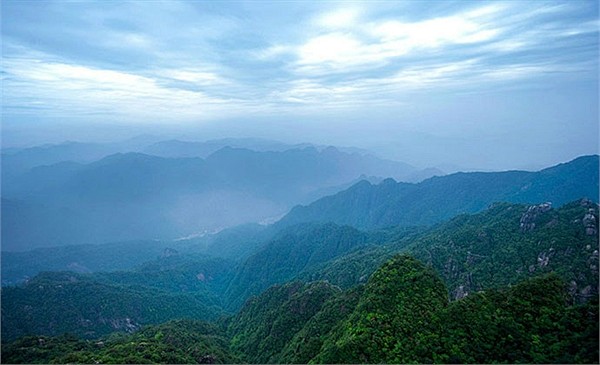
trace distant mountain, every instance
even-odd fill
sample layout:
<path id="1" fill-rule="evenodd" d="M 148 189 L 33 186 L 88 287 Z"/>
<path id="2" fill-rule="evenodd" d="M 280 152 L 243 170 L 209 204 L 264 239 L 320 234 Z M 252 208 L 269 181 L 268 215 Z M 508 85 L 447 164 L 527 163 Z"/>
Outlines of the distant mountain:
<path id="1" fill-rule="evenodd" d="M 38 248 L 30 251 L 18 252 L 2 251 L 1 256 L 2 263 L 1 267 L 2 285 L 15 285 L 25 282 L 41 272 L 48 271 L 71 271 L 79 273 L 109 272 L 116 271 L 132 270 L 142 264 L 156 259 L 162 256 L 164 251 L 173 247 L 181 249 L 172 242 L 148 240 L 146 241 L 136 241 L 116 242 L 99 245 L 75 245 Z"/>
<path id="2" fill-rule="evenodd" d="M 539 203 L 548 201 L 557 206 L 582 197 L 587 197 L 598 202 L 598 184 L 599 164 L 598 155 L 581 157 L 569 162 L 536 172 L 514 171 L 484 173 L 480 172 L 455 174 L 431 178 L 417 184 L 401 183 L 388 179 L 375 186 L 364 180 L 335 195 L 322 198 L 307 206 L 297 206 L 276 224 L 286 225 L 304 222 L 334 222 L 338 224 L 346 224 L 365 229 L 395 225 L 427 225 L 448 219 L 458 214 L 477 212 L 498 201 Z"/>
<path id="3" fill-rule="evenodd" d="M 35 247 L 81 243 L 96 243 L 140 239 L 173 239 L 280 216 L 295 204 L 307 202 L 338 189 L 360 176 L 405 176 L 414 172 L 414 168 L 402 163 L 384 160 L 368 155 L 342 152 L 331 146 L 320 151 L 313 147 L 280 151 L 260 152 L 238 148 L 224 147 L 205 158 L 167 158 L 132 152 L 114 154 L 90 163 L 61 162 L 53 165 L 35 167 L 17 176 L 2 180 L 3 200 L 8 204 L 2 204 L 2 238 L 4 250 L 24 250 Z"/>
<path id="4" fill-rule="evenodd" d="M 84 163 L 93 161 L 115 152 L 114 148 L 108 145 L 93 143 L 88 143 L 72 142 L 70 141 L 59 144 L 55 144 L 45 145 L 21 149 L 3 150 L 1 157 L 3 180 L 9 179 L 34 167 L 39 166 L 55 164 L 61 162 L 68 161 Z"/>
<path id="5" fill-rule="evenodd" d="M 144 148 L 141 152 L 162 157 L 175 158 L 196 157 L 205 158 L 217 151 L 225 147 L 249 149 L 255 151 L 261 152 L 272 151 L 281 151 L 311 147 L 312 145 L 307 143 L 297 144 L 287 144 L 282 142 L 257 138 L 226 138 L 203 141 L 191 141 L 171 140 L 156 142 Z"/>

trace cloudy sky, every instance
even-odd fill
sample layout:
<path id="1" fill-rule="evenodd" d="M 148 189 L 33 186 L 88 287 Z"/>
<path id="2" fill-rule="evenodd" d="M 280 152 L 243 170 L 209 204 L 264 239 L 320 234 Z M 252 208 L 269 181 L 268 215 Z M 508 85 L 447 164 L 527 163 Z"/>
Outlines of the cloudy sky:
<path id="1" fill-rule="evenodd" d="M 542 166 L 598 151 L 598 1 L 510 1 L 506 2 L 352 1 L 319 2 L 301 1 L 26 1 L 4 0 L 2 4 L 2 125 L 4 146 L 73 138 L 151 132 L 176 133 L 198 140 L 223 136 L 253 136 L 284 140 L 350 145 L 374 149 L 380 154 L 422 166 L 446 163 L 493 168 L 514 168 Z"/>

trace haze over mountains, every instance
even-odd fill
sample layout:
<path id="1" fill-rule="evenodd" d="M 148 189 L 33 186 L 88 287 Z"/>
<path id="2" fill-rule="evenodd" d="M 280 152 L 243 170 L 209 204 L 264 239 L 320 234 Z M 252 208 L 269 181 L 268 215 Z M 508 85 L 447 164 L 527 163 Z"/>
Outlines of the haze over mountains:
<path id="1" fill-rule="evenodd" d="M 4 153 L 2 158 L 3 222 L 2 236 L 4 250 L 24 250 L 35 247 L 77 243 L 98 243 L 130 239 L 172 239 L 221 229 L 239 224 L 276 218 L 287 212 L 291 207 L 343 189 L 362 178 L 379 179 L 390 176 L 407 182 L 443 173 L 434 169 L 419 170 L 404 163 L 380 159 L 359 150 L 304 145 L 292 146 L 277 142 L 254 139 L 225 139 L 198 143 L 171 141 L 154 143 L 140 147 L 138 141 L 110 145 L 73 143 L 36 147 Z M 139 152 L 109 153 L 127 149 L 155 151 L 159 156 Z"/>

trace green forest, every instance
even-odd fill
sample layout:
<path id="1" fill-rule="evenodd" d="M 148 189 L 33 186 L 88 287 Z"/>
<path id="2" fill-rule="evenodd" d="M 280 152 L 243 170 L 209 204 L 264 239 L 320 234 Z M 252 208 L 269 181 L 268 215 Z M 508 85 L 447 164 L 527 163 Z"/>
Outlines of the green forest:
<path id="1" fill-rule="evenodd" d="M 533 205 L 498 203 L 477 214 L 465 214 L 431 227 L 392 227 L 368 231 L 332 224 L 300 224 L 261 234 L 265 240 L 250 254 L 234 248 L 243 241 L 243 234 L 231 234 L 226 247 L 244 253 L 223 258 L 168 249 L 161 256 L 127 270 L 91 273 L 43 272 L 21 285 L 2 287 L 2 362 L 7 363 L 598 363 L 598 206 L 585 198 L 554 208 L 547 204 Z"/>

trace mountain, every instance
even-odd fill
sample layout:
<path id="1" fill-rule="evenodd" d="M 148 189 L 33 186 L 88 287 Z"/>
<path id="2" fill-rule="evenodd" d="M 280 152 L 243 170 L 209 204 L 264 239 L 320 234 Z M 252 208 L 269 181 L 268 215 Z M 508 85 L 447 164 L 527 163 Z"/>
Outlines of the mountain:
<path id="1" fill-rule="evenodd" d="M 230 319 L 228 331 L 232 337 L 231 344 L 232 351 L 242 354 L 243 360 L 252 363 L 278 363 L 278 354 L 295 333 L 301 330 L 305 323 L 319 311 L 326 301 L 339 293 L 339 289 L 323 282 L 317 282 L 306 284 L 299 282 L 292 282 L 281 286 L 273 286 L 259 296 L 248 301 L 236 316 Z"/>
<path id="2" fill-rule="evenodd" d="M 569 292 L 574 301 L 585 301 L 598 295 L 598 245 L 598 204 L 584 199 L 555 208 L 545 204 L 533 205 L 498 203 L 483 212 L 471 215 L 465 214 L 435 226 L 424 232 L 407 235 L 404 240 L 392 239 L 382 239 L 380 245 L 364 246 L 320 265 L 314 266 L 297 276 L 304 280 L 326 280 L 343 288 L 349 288 L 364 283 L 375 270 L 397 252 L 409 253 L 435 269 L 443 279 L 450 292 L 450 298 L 457 299 L 487 289 L 512 285 L 528 278 L 554 272 L 569 284 Z"/>
<path id="3" fill-rule="evenodd" d="M 366 243 L 369 235 L 349 227 L 342 227 L 331 224 L 317 225 L 306 224 L 290 227 L 280 232 L 260 250 L 246 259 L 238 268 L 225 294 L 225 300 L 230 310 L 238 309 L 249 296 L 258 294 L 273 284 L 286 282 L 293 279 L 301 272 L 315 265 L 326 262 L 338 256 Z"/>
<path id="4" fill-rule="evenodd" d="M 168 242 L 150 240 L 146 241 L 113 242 L 101 245 L 76 245 L 39 248 L 30 251 L 18 252 L 1 251 L 1 267 L 2 285 L 15 285 L 27 281 L 42 271 L 70 271 L 82 273 L 103 272 L 130 270 L 144 263 L 160 257 L 169 247 L 173 247 L 172 243 Z"/>
<path id="5" fill-rule="evenodd" d="M 203 141 L 191 141 L 171 140 L 156 142 L 144 148 L 141 152 L 152 155 L 171 158 L 194 157 L 206 158 L 213 153 L 225 147 L 248 149 L 261 152 L 270 151 L 282 151 L 310 147 L 311 145 L 306 143 L 300 144 L 287 144 L 282 142 L 257 138 L 225 138 Z"/>
<path id="6" fill-rule="evenodd" d="M 2 358 L 4 363 L 158 363 L 182 364 L 197 363 L 236 363 L 240 360 L 230 354 L 228 347 L 228 341 L 223 331 L 218 327 L 208 323 L 190 320 L 176 320 L 157 325 L 146 326 L 140 331 L 130 335 L 113 336 L 99 341 L 91 341 L 81 340 L 69 335 L 57 337 L 36 336 L 26 337 L 9 344 L 2 344 Z"/>
<path id="7" fill-rule="evenodd" d="M 332 147 L 319 150 L 312 147 L 292 150 L 260 152 L 237 148 L 225 147 L 205 158 L 165 158 L 139 153 L 118 153 L 90 163 L 63 162 L 46 166 L 38 166 L 10 179 L 2 179 L 3 201 L 10 203 L 2 205 L 2 238 L 4 250 L 21 251 L 35 247 L 143 239 L 173 239 L 215 231 L 241 224 L 261 221 L 281 216 L 293 205 L 310 200 L 336 189 L 362 175 L 383 176 L 400 176 L 413 172 L 414 168 L 401 163 L 383 160 L 367 155 L 342 152 Z"/>
<path id="8" fill-rule="evenodd" d="M 462 213 L 473 213 L 482 210 L 497 201 L 531 203 L 552 202 L 556 207 L 584 196 L 598 202 L 598 189 L 599 162 L 598 155 L 580 157 L 572 161 L 536 172 L 514 171 L 485 173 L 481 172 L 455 174 L 431 178 L 416 184 L 397 182 L 388 178 L 376 186 L 363 181 L 335 195 L 322 198 L 306 206 L 297 206 L 279 221 L 277 225 L 287 225 L 305 222 L 331 222 L 350 225 L 358 228 L 365 229 L 395 225 L 427 225 L 445 220 Z"/>
<path id="9" fill-rule="evenodd" d="M 389 260 L 376 271 L 365 285 L 345 291 L 324 282 L 303 283 L 298 281 L 274 286 L 248 301 L 239 313 L 219 322 L 222 327 L 191 320 L 177 320 L 145 327 L 132 334 L 114 334 L 92 340 L 82 340 L 70 335 L 51 337 L 41 335 L 27 336 L 8 343 L 3 335 L 2 352 L 3 362 L 12 363 L 163 363 L 443 363 L 598 363 L 598 302 L 597 297 L 583 304 L 571 304 L 566 283 L 552 273 L 528 279 L 510 287 L 481 291 L 455 301 L 448 301 L 446 288 L 434 270 L 410 256 L 399 255 Z"/>
<path id="10" fill-rule="evenodd" d="M 215 319 L 221 312 L 220 308 L 210 305 L 204 296 L 196 296 L 192 293 L 171 293 L 161 290 L 137 286 L 126 286 L 118 284 L 108 284 L 97 281 L 93 277 L 69 272 L 41 273 L 22 287 L 2 287 L 2 340 L 6 341 L 25 335 L 57 335 L 69 333 L 88 338 L 95 338 L 116 331 L 134 332 L 143 325 L 161 323 L 175 318 Z"/>
<path id="11" fill-rule="evenodd" d="M 513 287 L 476 293 L 458 301 L 448 302 L 444 285 L 434 271 L 413 258 L 401 255 L 387 262 L 373 274 L 353 311 L 327 334 L 318 354 L 309 361 L 316 363 L 553 363 L 590 363 L 598 360 L 598 304 L 597 300 L 581 306 L 568 305 L 566 286 L 556 275 L 545 275 L 519 283 Z"/>

